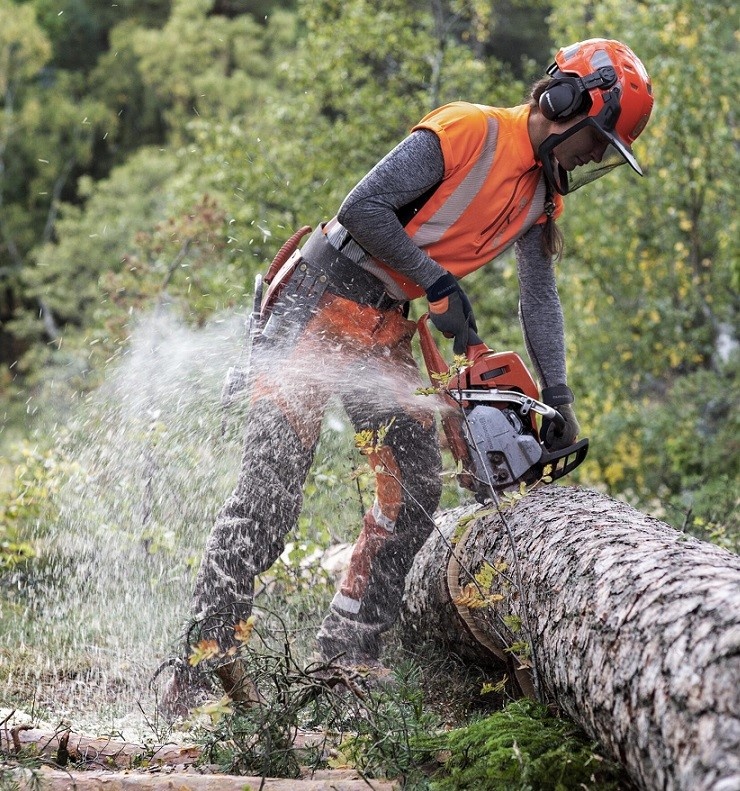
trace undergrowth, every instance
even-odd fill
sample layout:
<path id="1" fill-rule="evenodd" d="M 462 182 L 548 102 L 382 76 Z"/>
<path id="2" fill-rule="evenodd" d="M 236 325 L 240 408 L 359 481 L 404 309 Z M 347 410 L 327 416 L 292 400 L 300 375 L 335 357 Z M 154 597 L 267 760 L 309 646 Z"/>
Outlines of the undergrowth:
<path id="1" fill-rule="evenodd" d="M 198 733 L 205 761 L 231 774 L 253 774 L 269 777 L 298 777 L 304 769 L 352 767 L 367 779 L 397 779 L 407 791 L 582 791 L 617 791 L 628 788 L 622 769 L 599 755 L 597 748 L 571 721 L 555 716 L 544 706 L 528 700 L 515 701 L 463 727 L 446 730 L 438 707 L 429 704 L 421 668 L 409 660 L 398 663 L 389 683 L 378 684 L 351 673 L 335 662 L 303 664 L 295 660 L 288 637 L 276 648 L 274 635 L 263 636 L 256 627 L 248 644 L 242 645 L 239 654 L 264 700 L 253 708 L 237 708 L 227 697 L 201 709 L 212 721 Z M 299 750 L 292 745 L 299 730 L 322 735 Z"/>
<path id="2" fill-rule="evenodd" d="M 599 755 L 596 748 L 572 722 L 553 715 L 543 705 L 525 699 L 509 703 L 504 709 L 476 722 L 436 738 L 437 746 L 449 754 L 443 769 L 430 784 L 431 791 L 459 791 L 466 788 L 481 791 L 567 791 L 574 789 L 600 791 L 618 791 L 625 788 L 622 769 Z"/>

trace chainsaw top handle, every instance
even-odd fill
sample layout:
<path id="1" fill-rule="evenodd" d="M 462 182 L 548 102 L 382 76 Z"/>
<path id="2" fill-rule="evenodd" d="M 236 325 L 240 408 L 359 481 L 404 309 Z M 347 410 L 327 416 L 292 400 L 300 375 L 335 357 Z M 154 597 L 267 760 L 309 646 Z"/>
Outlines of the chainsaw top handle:
<path id="1" fill-rule="evenodd" d="M 437 358 L 431 368 L 436 373 L 440 373 L 447 370 L 448 366 L 444 361 L 432 340 L 428 325 L 430 319 L 428 311 L 420 317 L 417 323 L 420 333 L 420 338 L 422 342 L 422 348 L 430 346 L 434 347 L 429 349 L 433 357 Z M 473 360 L 484 353 L 493 351 L 477 334 L 474 330 L 470 329 L 468 337 L 468 344 L 465 357 L 470 360 Z M 427 360 L 428 367 L 431 360 Z"/>

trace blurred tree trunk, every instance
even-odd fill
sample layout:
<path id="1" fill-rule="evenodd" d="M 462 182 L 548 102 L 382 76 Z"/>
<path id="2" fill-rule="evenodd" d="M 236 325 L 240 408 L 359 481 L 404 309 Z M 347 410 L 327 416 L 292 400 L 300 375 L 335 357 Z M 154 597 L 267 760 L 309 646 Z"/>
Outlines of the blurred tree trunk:
<path id="1" fill-rule="evenodd" d="M 729 791 L 740 788 L 740 557 L 690 537 L 621 503 L 593 491 L 551 486 L 527 494 L 515 506 L 502 509 L 509 529 L 492 507 L 470 507 L 444 513 L 437 520 L 438 527 L 420 552 L 408 577 L 401 626 L 404 641 L 412 648 L 430 640 L 476 664 L 506 672 L 504 658 L 515 656 L 530 666 L 540 700 L 554 702 L 625 767 L 639 788 Z M 517 567 L 509 534 L 516 546 Z"/>

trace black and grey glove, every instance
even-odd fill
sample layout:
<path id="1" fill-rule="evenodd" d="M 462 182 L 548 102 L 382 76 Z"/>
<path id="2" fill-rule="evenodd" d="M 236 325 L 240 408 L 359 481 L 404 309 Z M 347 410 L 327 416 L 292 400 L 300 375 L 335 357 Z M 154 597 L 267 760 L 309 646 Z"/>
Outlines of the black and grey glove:
<path id="1" fill-rule="evenodd" d="M 542 401 L 546 404 L 556 409 L 564 419 L 564 425 L 560 425 L 553 420 L 543 417 L 541 432 L 541 438 L 546 448 L 551 451 L 560 450 L 574 444 L 581 429 L 572 406 L 574 399 L 572 391 L 564 384 L 544 388 L 541 395 Z"/>
<path id="2" fill-rule="evenodd" d="M 464 355 L 469 345 L 475 345 L 482 342 L 477 335 L 477 326 L 469 299 L 452 274 L 447 273 L 436 280 L 425 293 L 429 302 L 429 313 L 432 323 L 445 337 L 454 338 L 453 349 L 455 354 Z"/>

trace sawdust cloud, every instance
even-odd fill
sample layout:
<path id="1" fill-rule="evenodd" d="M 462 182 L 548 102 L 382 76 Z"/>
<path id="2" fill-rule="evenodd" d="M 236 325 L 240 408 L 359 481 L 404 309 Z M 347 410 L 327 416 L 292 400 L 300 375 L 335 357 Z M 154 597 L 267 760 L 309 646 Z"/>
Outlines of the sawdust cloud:
<path id="1" fill-rule="evenodd" d="M 32 583 L 11 639 L 29 658 L 25 682 L 41 707 L 72 720 L 79 729 L 119 731 L 140 738 L 142 722 L 138 704 L 151 714 L 154 703 L 147 685 L 157 664 L 171 653 L 188 615 L 191 590 L 205 541 L 217 511 L 235 483 L 242 451 L 242 434 L 247 412 L 243 398 L 224 413 L 219 400 L 226 370 L 242 358 L 244 317 L 232 313 L 195 330 L 162 311 L 140 319 L 125 354 L 57 436 L 57 444 L 78 468 L 59 498 L 59 519 L 43 529 L 41 571 Z M 349 384 L 341 347 L 332 347 L 329 355 L 305 356 L 292 362 L 283 382 L 296 399 L 305 398 L 307 383 L 319 376 L 323 385 L 338 393 Z M 367 411 L 383 410 L 391 397 L 413 409 L 422 397 L 415 394 L 418 380 L 390 376 L 376 378 L 365 394 Z M 323 430 L 345 435 L 350 449 L 352 430 L 336 405 L 330 406 Z"/>

